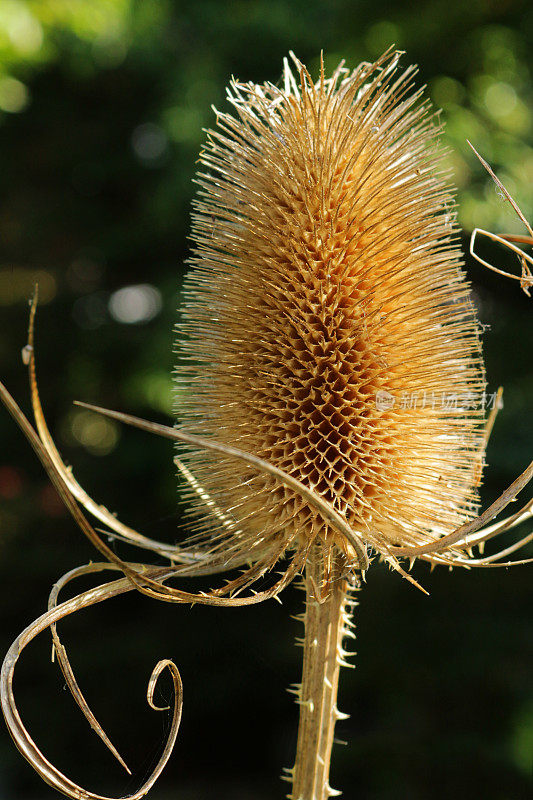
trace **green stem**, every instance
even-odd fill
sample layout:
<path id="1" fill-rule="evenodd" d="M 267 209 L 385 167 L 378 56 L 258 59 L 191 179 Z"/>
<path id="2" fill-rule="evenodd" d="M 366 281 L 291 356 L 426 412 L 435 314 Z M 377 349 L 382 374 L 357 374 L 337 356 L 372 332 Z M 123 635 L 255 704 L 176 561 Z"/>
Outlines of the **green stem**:
<path id="1" fill-rule="evenodd" d="M 302 683 L 297 693 L 300 711 L 296 759 L 294 767 L 290 772 L 292 783 L 291 800 L 324 800 L 337 793 L 329 787 L 329 771 L 335 724 L 338 719 L 347 717 L 337 710 L 337 694 L 340 666 L 347 665 L 342 644 L 344 636 L 353 635 L 349 629 L 351 622 L 347 607 L 354 604 L 349 594 L 351 588 L 343 575 L 346 560 L 339 554 L 334 556 L 330 576 L 330 591 L 324 599 L 319 596 L 324 579 L 324 555 L 321 548 L 315 547 L 310 555 L 306 567 L 305 577 L 306 607 L 303 619 L 305 627 Z"/>

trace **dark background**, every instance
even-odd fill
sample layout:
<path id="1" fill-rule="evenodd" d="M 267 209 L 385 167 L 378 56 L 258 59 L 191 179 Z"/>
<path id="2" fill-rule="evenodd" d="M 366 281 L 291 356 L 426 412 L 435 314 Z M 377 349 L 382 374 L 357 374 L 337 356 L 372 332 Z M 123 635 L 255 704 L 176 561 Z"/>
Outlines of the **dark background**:
<path id="1" fill-rule="evenodd" d="M 392 43 L 408 52 L 402 63 L 416 62 L 434 104 L 443 108 L 465 246 L 474 225 L 500 232 L 523 231 L 466 144 L 468 137 L 490 162 L 529 218 L 533 217 L 532 83 L 533 9 L 528 0 L 439 1 L 408 8 L 406 3 L 288 0 L 256 2 L 94 0 L 85 2 L 1 0 L 0 11 L 0 376 L 25 408 L 29 408 L 26 372 L 19 356 L 26 337 L 27 299 L 36 278 L 41 288 L 37 345 L 42 399 L 55 438 L 79 480 L 94 497 L 148 535 L 173 541 L 181 535 L 171 444 L 102 422 L 71 406 L 79 398 L 162 421 L 170 420 L 173 329 L 188 249 L 189 208 L 203 127 L 214 124 L 211 103 L 224 108 L 224 88 L 232 74 L 244 79 L 278 81 L 283 56 L 292 48 L 316 76 L 321 48 L 329 70 L 343 57 L 349 66 L 375 58 Z M 156 660 L 171 656 L 180 667 L 185 687 L 184 716 L 176 750 L 151 798 L 238 800 L 282 797 L 287 789 L 277 776 L 294 758 L 297 710 L 285 688 L 299 679 L 301 651 L 292 644 L 302 628 L 289 616 L 301 610 L 303 594 L 292 586 L 278 603 L 240 610 L 188 609 L 129 595 L 76 615 L 61 626 L 80 683 L 98 717 L 136 774 L 129 780 L 94 735 L 66 693 L 45 634 L 26 650 L 17 672 L 16 689 L 22 715 L 46 755 L 77 781 L 106 795 L 131 793 L 146 775 L 163 742 L 165 718 L 147 709 L 143 693 Z M 336 731 L 349 745 L 335 746 L 331 782 L 347 799 L 370 800 L 483 797 L 487 800 L 515 800 L 533 795 L 533 647 L 530 569 L 433 572 L 421 565 L 413 573 L 431 593 L 429 599 L 380 565 L 371 568 L 356 615 L 358 630 L 356 669 L 341 674 L 340 708 L 352 714 Z M 7 414 L 0 409 L 0 648 L 4 653 L 20 630 L 45 609 L 49 588 L 64 571 L 98 557 L 62 508 L 31 451 Z M 489 449 L 483 496 L 486 505 L 526 466 L 532 451 L 531 305 L 517 284 L 490 273 L 469 259 L 467 265 L 482 321 L 489 326 L 484 341 L 490 391 L 504 384 L 505 400 Z M 0 732 L 0 799 L 43 800 L 57 796 L 27 767 L 4 730 Z M 500 266 L 517 272 L 516 263 L 495 245 L 482 251 Z"/>

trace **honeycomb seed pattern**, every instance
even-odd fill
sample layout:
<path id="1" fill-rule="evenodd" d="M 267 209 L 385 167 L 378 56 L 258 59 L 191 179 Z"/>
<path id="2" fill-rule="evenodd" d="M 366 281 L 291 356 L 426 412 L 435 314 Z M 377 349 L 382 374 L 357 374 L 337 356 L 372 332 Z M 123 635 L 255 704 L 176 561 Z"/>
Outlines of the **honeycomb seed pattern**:
<path id="1" fill-rule="evenodd" d="M 293 70 L 286 62 L 281 86 L 232 83 L 228 93 L 234 114 L 220 113 L 203 150 L 193 217 L 193 251 L 179 330 L 176 413 L 184 429 L 256 453 L 313 488 L 347 518 L 353 529 L 382 553 L 389 544 L 418 544 L 433 541 L 476 515 L 476 490 L 483 458 L 483 396 L 485 383 L 478 324 L 462 269 L 450 189 L 441 164 L 438 121 L 413 88 L 414 67 L 399 71 L 397 54 L 389 52 L 374 64 L 348 71 L 341 65 L 330 78 L 314 83 L 297 59 Z M 291 547 L 319 536 L 336 539 L 314 509 L 270 478 L 253 474 L 237 462 L 188 448 L 186 461 L 214 505 L 231 521 L 224 527 L 197 493 L 190 492 L 196 535 L 215 548 L 218 542 L 252 552 L 276 541 Z"/>

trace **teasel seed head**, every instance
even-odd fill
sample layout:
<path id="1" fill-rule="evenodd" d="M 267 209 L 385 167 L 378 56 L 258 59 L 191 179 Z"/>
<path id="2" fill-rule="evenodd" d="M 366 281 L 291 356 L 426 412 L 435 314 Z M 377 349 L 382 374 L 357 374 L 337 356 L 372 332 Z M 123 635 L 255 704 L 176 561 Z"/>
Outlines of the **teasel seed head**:
<path id="1" fill-rule="evenodd" d="M 232 82 L 228 92 L 234 115 L 217 112 L 217 121 L 200 156 L 199 189 L 194 203 L 191 270 L 186 280 L 179 346 L 177 412 L 183 430 L 239 447 L 274 464 L 313 489 L 343 515 L 362 540 L 386 557 L 390 545 L 417 545 L 435 541 L 475 516 L 484 445 L 482 422 L 485 383 L 478 324 L 461 264 L 452 191 L 442 164 L 439 120 L 412 85 L 416 68 L 398 69 L 399 54 L 389 50 L 374 64 L 363 63 L 351 72 L 341 64 L 328 79 L 322 71 L 316 84 L 295 57 L 293 70 L 286 61 L 281 85 Z M 197 542 L 210 549 L 242 554 L 243 561 L 321 541 L 354 556 L 349 544 L 303 499 L 271 477 L 256 474 L 231 459 L 189 448 L 185 458 L 193 480 L 191 499 Z"/>

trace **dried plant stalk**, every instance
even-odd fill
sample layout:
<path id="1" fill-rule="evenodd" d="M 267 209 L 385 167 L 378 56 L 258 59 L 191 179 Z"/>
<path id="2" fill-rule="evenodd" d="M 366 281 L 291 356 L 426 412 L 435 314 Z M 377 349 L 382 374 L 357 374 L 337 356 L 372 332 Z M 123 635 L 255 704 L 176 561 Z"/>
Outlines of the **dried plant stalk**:
<path id="1" fill-rule="evenodd" d="M 335 724 L 337 720 L 348 716 L 337 709 L 337 695 L 340 666 L 349 666 L 346 660 L 347 653 L 342 646 L 345 636 L 354 636 L 349 608 L 356 602 L 350 598 L 350 589 L 354 589 L 345 576 L 345 566 L 339 553 L 333 552 L 326 558 L 320 547 L 314 547 L 308 557 L 305 574 L 306 605 L 303 620 L 305 631 L 303 642 L 303 666 L 302 683 L 295 691 L 300 709 L 300 717 L 295 765 L 293 769 L 287 772 L 293 784 L 291 797 L 296 798 L 320 798 L 334 793 L 329 784 L 329 774 Z M 327 593 L 323 596 L 324 586 Z"/>

